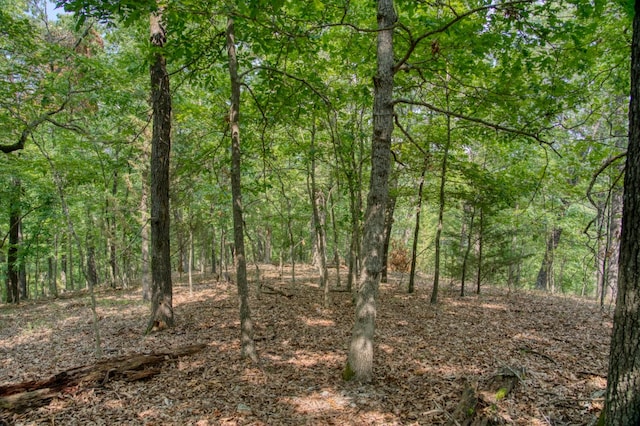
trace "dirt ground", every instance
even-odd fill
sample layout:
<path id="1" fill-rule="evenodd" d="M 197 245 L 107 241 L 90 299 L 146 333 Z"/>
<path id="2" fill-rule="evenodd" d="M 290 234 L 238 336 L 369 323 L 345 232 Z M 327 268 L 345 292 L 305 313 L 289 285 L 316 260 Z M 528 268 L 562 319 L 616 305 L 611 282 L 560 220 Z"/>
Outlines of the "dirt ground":
<path id="1" fill-rule="evenodd" d="M 59 393 L 48 404 L 19 413 L 0 411 L 0 419 L 11 425 L 425 425 L 456 424 L 452 417 L 466 387 L 480 390 L 501 370 L 519 371 L 517 385 L 512 391 L 492 403 L 482 400 L 478 409 L 495 424 L 536 425 L 592 425 L 603 406 L 612 318 L 591 301 L 570 297 L 486 287 L 483 294 L 459 298 L 455 287 L 444 286 L 438 306 L 429 305 L 431 287 L 422 281 L 413 295 L 406 294 L 406 276 L 393 272 L 389 284 L 381 284 L 377 314 L 375 380 L 370 384 L 344 383 L 341 378 L 353 321 L 353 308 L 349 292 L 332 292 L 330 309 L 324 309 L 316 271 L 307 266 L 296 266 L 296 283 L 292 282 L 287 268 L 282 279 L 278 267 L 261 265 L 262 281 L 291 295 L 263 294 L 258 299 L 253 283 L 251 304 L 261 365 L 257 367 L 240 358 L 238 305 L 235 284 L 197 276 L 191 293 L 184 280 L 174 282 L 174 306 L 177 325 L 174 329 L 143 336 L 150 307 L 141 301 L 140 289 L 98 291 L 98 316 L 105 358 L 137 353 L 161 352 L 197 343 L 207 344 L 204 350 L 162 363 L 162 372 L 145 381 L 106 380 L 96 386 L 78 386 Z M 0 307 L 0 385 L 45 378 L 71 368 L 95 363 L 93 328 L 87 295 Z"/>

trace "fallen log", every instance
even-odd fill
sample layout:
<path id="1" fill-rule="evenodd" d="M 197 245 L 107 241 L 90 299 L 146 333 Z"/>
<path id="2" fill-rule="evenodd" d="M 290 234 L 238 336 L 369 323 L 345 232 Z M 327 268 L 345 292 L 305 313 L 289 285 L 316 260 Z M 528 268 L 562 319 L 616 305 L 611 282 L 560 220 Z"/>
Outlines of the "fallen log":
<path id="1" fill-rule="evenodd" d="M 204 344 L 197 344 L 175 349 L 170 351 L 147 354 L 133 354 L 102 360 L 90 365 L 77 367 L 64 371 L 45 379 L 0 386 L 0 408 L 8 411 L 17 412 L 46 404 L 58 394 L 84 387 L 101 386 L 110 381 L 117 380 L 135 381 L 147 379 L 160 373 L 161 369 L 156 366 L 164 362 L 182 356 L 190 355 L 202 350 L 207 346 Z"/>
<path id="2" fill-rule="evenodd" d="M 275 294 L 283 296 L 288 298 L 292 298 L 293 294 L 283 291 L 272 286 L 266 284 L 262 284 L 261 287 L 264 288 L 268 289 L 270 291 L 264 291 L 263 289 L 262 293 L 267 294 Z"/>

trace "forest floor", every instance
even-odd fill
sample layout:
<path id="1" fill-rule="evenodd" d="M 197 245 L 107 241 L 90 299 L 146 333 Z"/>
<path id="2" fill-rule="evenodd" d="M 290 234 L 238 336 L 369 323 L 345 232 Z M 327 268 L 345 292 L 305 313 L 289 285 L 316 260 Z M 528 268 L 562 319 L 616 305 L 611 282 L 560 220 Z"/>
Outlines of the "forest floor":
<path id="1" fill-rule="evenodd" d="M 191 293 L 184 280 L 174 282 L 175 328 L 143 336 L 150 307 L 141 301 L 141 290 L 99 290 L 97 308 L 105 358 L 137 353 L 161 352 L 197 343 L 207 345 L 202 351 L 163 363 L 159 374 L 145 381 L 110 380 L 97 385 L 60 392 L 46 405 L 18 413 L 0 410 L 0 423 L 23 425 L 348 425 L 436 425 L 449 423 L 467 385 L 481 387 L 502 368 L 520 371 L 518 384 L 509 394 L 484 407 L 497 424 L 534 425 L 592 425 L 603 406 L 612 319 L 593 302 L 572 297 L 485 287 L 482 294 L 459 298 L 457 287 L 443 286 L 437 306 L 429 305 L 430 285 L 418 285 L 416 294 L 406 294 L 406 274 L 392 273 L 389 284 L 381 284 L 378 307 L 375 354 L 375 381 L 366 385 L 342 382 L 341 373 L 345 364 L 354 311 L 349 293 L 332 291 L 330 308 L 324 309 L 316 271 L 307 266 L 296 266 L 296 282 L 280 279 L 277 267 L 262 265 L 261 278 L 266 283 L 291 295 L 267 294 L 250 298 L 261 365 L 257 367 L 240 358 L 238 307 L 235 284 L 217 282 L 207 277 L 198 277 Z M 65 370 L 95 363 L 93 331 L 88 295 L 0 307 L 0 385 L 46 378 Z"/>

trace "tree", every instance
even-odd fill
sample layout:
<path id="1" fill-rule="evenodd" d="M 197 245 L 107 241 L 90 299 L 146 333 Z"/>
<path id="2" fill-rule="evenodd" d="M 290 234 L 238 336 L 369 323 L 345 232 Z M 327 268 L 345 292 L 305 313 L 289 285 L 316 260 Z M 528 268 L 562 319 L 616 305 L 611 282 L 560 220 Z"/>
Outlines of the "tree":
<path id="1" fill-rule="evenodd" d="M 169 77 L 166 66 L 166 60 L 162 50 L 166 40 L 166 31 L 163 20 L 163 11 L 161 7 L 155 12 L 150 14 L 150 41 L 153 48 L 153 62 L 150 67 L 151 89 L 151 96 L 153 111 L 153 124 L 151 166 L 151 262 L 152 275 L 151 296 L 151 314 L 146 332 L 151 331 L 154 327 L 160 329 L 174 326 L 172 298 L 171 264 L 170 241 L 169 176 L 169 165 L 171 141 L 171 95 L 169 85 Z"/>
<path id="2" fill-rule="evenodd" d="M 391 136 L 393 129 L 393 104 L 394 66 L 393 33 L 397 17 L 392 0 L 377 0 L 377 72 L 374 80 L 373 132 L 371 162 L 371 173 L 365 218 L 362 244 L 363 260 L 363 268 L 356 297 L 355 318 L 349 350 L 347 364 L 343 373 L 343 379 L 367 382 L 372 381 L 374 351 L 373 342 L 375 327 L 377 295 L 382 265 L 384 238 L 385 212 L 389 189 L 389 179 L 391 155 Z"/>
<path id="3" fill-rule="evenodd" d="M 607 390 L 605 406 L 605 421 L 607 425 L 640 425 L 640 262 L 640 40 L 640 0 L 636 0 L 631 51 L 631 95 L 629 107 L 629 137 L 624 184 L 622 227 L 620 245 L 618 289 L 610 351 Z"/>
<path id="4" fill-rule="evenodd" d="M 239 118 L 240 96 L 240 81 L 238 75 L 238 63 L 235 44 L 234 19 L 230 16 L 227 20 L 226 38 L 229 67 L 229 73 L 231 84 L 231 102 L 229 114 L 229 122 L 231 127 L 232 169 L 231 175 L 234 240 L 234 253 L 237 273 L 236 277 L 240 302 L 241 340 L 241 356 L 250 359 L 254 362 L 258 362 L 258 358 L 253 337 L 253 326 L 248 298 L 249 292 L 247 277 L 244 238 L 244 232 L 243 211 L 241 191 L 241 156 Z"/>

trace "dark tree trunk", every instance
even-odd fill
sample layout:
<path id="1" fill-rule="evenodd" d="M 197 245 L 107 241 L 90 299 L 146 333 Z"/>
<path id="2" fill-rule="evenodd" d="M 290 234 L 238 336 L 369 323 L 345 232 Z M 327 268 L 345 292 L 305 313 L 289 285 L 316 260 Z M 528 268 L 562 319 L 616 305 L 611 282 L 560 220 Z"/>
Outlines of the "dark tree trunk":
<path id="1" fill-rule="evenodd" d="M 618 288 L 610 353 L 607 390 L 605 406 L 605 420 L 607 425 L 640 425 L 640 335 L 640 0 L 636 0 L 633 27 L 631 70 L 631 93 L 629 111 L 629 138 L 624 185 L 623 212 L 620 247 Z"/>
<path id="2" fill-rule="evenodd" d="M 150 15 L 150 39 L 154 54 L 150 68 L 151 90 L 151 96 L 153 111 L 153 120 L 151 166 L 151 267 L 152 274 L 151 293 L 151 313 L 147 327 L 147 333 L 154 329 L 161 329 L 174 326 L 174 318 L 172 302 L 172 290 L 170 244 L 169 171 L 171 124 L 171 96 L 165 58 L 162 53 L 162 49 L 166 40 L 166 32 L 162 19 L 162 9 Z"/>
<path id="3" fill-rule="evenodd" d="M 19 254 L 20 216 L 21 216 L 19 204 L 20 204 L 20 181 L 14 178 L 12 192 L 12 197 L 9 208 L 9 240 L 7 264 L 8 268 L 8 274 L 7 303 L 19 303 L 20 298 L 19 291 Z"/>
<path id="4" fill-rule="evenodd" d="M 465 216 L 469 215 L 469 224 L 466 228 L 467 232 L 466 231 L 465 252 L 463 258 L 461 276 L 461 289 L 460 296 L 463 297 L 465 296 L 465 290 L 466 276 L 468 268 L 468 264 L 471 248 L 472 237 L 474 229 L 475 211 L 475 207 L 470 206 L 466 203 L 464 207 Z M 466 213 L 469 211 L 470 209 L 470 213 Z"/>
<path id="5" fill-rule="evenodd" d="M 481 290 L 482 273 L 483 251 L 483 247 L 484 217 L 484 213 L 482 207 L 480 207 L 479 219 L 478 236 L 477 260 L 476 283 L 476 294 L 480 294 Z"/>
<path id="6" fill-rule="evenodd" d="M 394 219 L 394 215 L 397 198 L 396 188 L 397 190 L 397 176 L 394 177 L 390 178 L 389 188 L 389 193 L 385 211 L 384 240 L 382 256 L 382 261 L 381 282 L 387 283 L 388 279 L 388 258 Z"/>
<path id="7" fill-rule="evenodd" d="M 231 127 L 232 161 L 232 171 L 231 175 L 232 191 L 235 257 L 237 276 L 237 283 L 240 306 L 241 340 L 241 354 L 243 358 L 249 358 L 254 362 L 258 362 L 258 358 L 253 337 L 254 333 L 249 302 L 249 291 L 247 277 L 244 238 L 243 209 L 241 193 L 241 156 L 239 122 L 240 90 L 240 83 L 238 75 L 238 65 L 235 46 L 234 21 L 230 16 L 227 20 L 226 38 L 229 63 L 229 71 L 231 83 L 231 103 L 229 115 L 229 122 Z"/>
<path id="8" fill-rule="evenodd" d="M 411 264 L 408 288 L 408 293 L 413 293 L 415 290 L 415 279 L 417 256 L 417 250 L 420 226 L 420 220 L 422 207 L 424 182 L 429 160 L 425 157 L 423 168 L 421 173 L 419 186 L 418 189 L 418 194 L 416 212 L 416 219 L 414 229 L 411 257 Z"/>
<path id="9" fill-rule="evenodd" d="M 143 166 L 142 175 L 142 183 L 140 203 L 140 215 L 141 229 L 140 233 L 141 243 L 141 271 L 142 299 L 145 301 L 151 301 L 151 286 L 149 274 L 150 266 L 150 247 L 149 242 L 150 238 L 149 231 L 149 213 L 148 198 L 149 172 L 146 166 Z M 146 148 L 143 156 L 148 157 L 148 152 Z"/>
<path id="10" fill-rule="evenodd" d="M 312 129 L 310 151 L 311 161 L 309 173 L 311 179 L 309 190 L 310 201 L 312 205 L 315 243 L 317 252 L 317 266 L 319 270 L 320 278 L 320 287 L 323 291 L 323 304 L 326 309 L 329 305 L 329 288 L 326 255 L 326 204 L 323 193 L 317 186 L 315 170 L 316 166 L 316 148 L 315 144 L 316 134 L 315 120 Z"/>
<path id="11" fill-rule="evenodd" d="M 554 253 L 559 244 L 562 232 L 562 228 L 554 227 L 550 235 L 548 236 L 545 253 L 536 281 L 536 288 L 542 290 L 548 290 L 551 277 L 553 270 Z"/>
<path id="12" fill-rule="evenodd" d="M 439 206 L 438 221 L 435 239 L 435 257 L 434 276 L 432 292 L 430 302 L 432 304 L 436 304 L 438 299 L 439 284 L 440 276 L 441 244 L 441 238 L 443 227 L 445 204 L 445 189 L 448 157 L 448 153 L 451 143 L 451 117 L 447 114 L 447 138 L 443 153 L 441 168 L 440 184 L 439 189 Z M 447 90 L 447 102 L 448 100 L 448 88 Z"/>
<path id="13" fill-rule="evenodd" d="M 343 379 L 369 383 L 373 377 L 374 340 L 377 296 L 382 264 L 385 210 L 389 189 L 389 176 L 391 160 L 391 136 L 393 129 L 393 105 L 392 101 L 394 77 L 393 27 L 397 19 L 392 0 L 377 0 L 377 11 L 378 30 L 377 39 L 377 71 L 374 82 L 373 133 L 371 159 L 371 173 L 365 218 L 362 251 L 364 255 L 363 266 L 356 297 L 355 320 L 352 333 L 347 363 L 343 375 Z"/>

